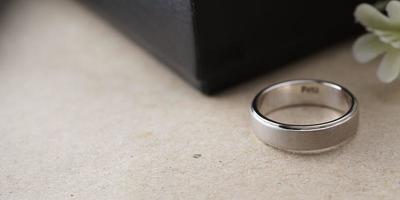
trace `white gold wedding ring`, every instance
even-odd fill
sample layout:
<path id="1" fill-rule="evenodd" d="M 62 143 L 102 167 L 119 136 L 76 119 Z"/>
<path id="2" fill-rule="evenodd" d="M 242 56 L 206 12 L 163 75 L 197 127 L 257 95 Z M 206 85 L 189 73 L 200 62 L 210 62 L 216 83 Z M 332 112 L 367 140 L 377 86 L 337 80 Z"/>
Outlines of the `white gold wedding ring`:
<path id="1" fill-rule="evenodd" d="M 334 83 L 318 80 L 293 80 L 275 84 L 264 89 L 256 95 L 252 103 L 251 108 L 252 127 L 256 136 L 264 143 L 282 150 L 299 153 L 316 153 L 329 150 L 341 145 L 350 139 L 356 133 L 358 125 L 358 104 L 356 98 L 345 88 Z M 330 121 L 314 124 L 301 125 L 281 123 L 267 117 L 268 113 L 284 108 L 295 106 L 318 106 L 333 109 L 344 114 L 339 117 Z"/>

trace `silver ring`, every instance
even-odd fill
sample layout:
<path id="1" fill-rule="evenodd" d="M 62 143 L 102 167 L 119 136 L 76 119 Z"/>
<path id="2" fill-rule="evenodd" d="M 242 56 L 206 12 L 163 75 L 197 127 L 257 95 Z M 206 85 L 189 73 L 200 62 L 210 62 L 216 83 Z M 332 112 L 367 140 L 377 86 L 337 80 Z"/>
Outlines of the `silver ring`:
<path id="1" fill-rule="evenodd" d="M 264 89 L 257 94 L 252 103 L 251 108 L 252 127 L 255 134 L 262 142 L 271 146 L 287 151 L 298 153 L 317 153 L 329 150 L 341 145 L 354 136 L 357 130 L 358 124 L 358 104 L 356 98 L 352 95 L 350 91 L 343 87 L 334 83 L 318 80 L 293 80 L 275 84 Z M 301 106 L 304 105 L 309 105 L 325 107 L 336 110 L 344 114 L 333 120 L 317 124 L 303 125 L 287 124 L 272 120 L 265 116 L 272 112 L 284 108 L 294 106 Z"/>

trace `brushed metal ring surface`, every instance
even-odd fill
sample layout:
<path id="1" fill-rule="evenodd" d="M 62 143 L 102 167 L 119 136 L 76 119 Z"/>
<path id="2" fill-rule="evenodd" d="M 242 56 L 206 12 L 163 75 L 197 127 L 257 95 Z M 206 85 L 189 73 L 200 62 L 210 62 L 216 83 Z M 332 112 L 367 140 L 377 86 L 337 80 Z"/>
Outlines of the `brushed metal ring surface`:
<path id="1" fill-rule="evenodd" d="M 272 85 L 264 89 L 257 94 L 252 103 L 251 108 L 252 127 L 255 134 L 262 142 L 269 145 L 282 150 L 298 153 L 317 153 L 329 150 L 339 146 L 347 141 L 355 135 L 358 125 L 358 102 L 351 92 L 345 88 L 337 84 L 325 81 L 317 80 L 291 80 Z M 265 116 L 272 112 L 286 107 L 297 106 L 304 106 L 308 105 L 326 107 L 340 111 L 343 115 L 331 121 L 315 124 L 305 125 L 287 124 L 272 120 Z"/>

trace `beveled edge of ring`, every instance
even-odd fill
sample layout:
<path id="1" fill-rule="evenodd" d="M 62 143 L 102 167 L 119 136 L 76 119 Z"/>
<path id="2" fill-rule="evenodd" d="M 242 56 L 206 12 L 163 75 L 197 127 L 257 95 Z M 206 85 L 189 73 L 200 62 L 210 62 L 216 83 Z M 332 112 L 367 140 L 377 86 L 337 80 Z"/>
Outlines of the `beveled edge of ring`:
<path id="1" fill-rule="evenodd" d="M 260 121 L 268 124 L 268 125 L 277 129 L 289 131 L 291 130 L 300 131 L 315 131 L 327 129 L 337 126 L 346 122 L 358 114 L 358 102 L 355 96 L 346 88 L 338 84 L 328 81 L 321 80 L 315 79 L 295 79 L 293 80 L 289 80 L 276 83 L 268 86 L 261 90 L 254 98 L 251 105 L 251 115 Z M 293 124 L 289 124 L 278 122 L 268 118 L 262 114 L 260 112 L 257 107 L 257 102 L 260 97 L 267 92 L 284 85 L 293 84 L 297 83 L 316 83 L 326 85 L 330 87 L 334 87 L 334 88 L 342 90 L 350 96 L 351 100 L 351 105 L 348 111 L 340 117 L 329 121 L 315 124 L 299 125 Z"/>

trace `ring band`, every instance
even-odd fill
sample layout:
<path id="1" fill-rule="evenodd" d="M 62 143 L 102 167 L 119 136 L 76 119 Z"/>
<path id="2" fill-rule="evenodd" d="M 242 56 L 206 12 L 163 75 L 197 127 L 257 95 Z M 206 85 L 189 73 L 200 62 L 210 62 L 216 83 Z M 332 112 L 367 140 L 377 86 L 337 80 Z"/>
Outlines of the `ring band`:
<path id="1" fill-rule="evenodd" d="M 264 143 L 279 149 L 297 153 L 316 153 L 329 150 L 341 145 L 350 139 L 356 133 L 358 125 L 358 104 L 356 98 L 352 95 L 350 91 L 343 87 L 334 83 L 318 80 L 292 80 L 275 84 L 264 89 L 257 94 L 252 103 L 251 109 L 252 127 L 256 136 Z M 343 113 L 343 115 L 331 121 L 315 124 L 305 125 L 287 124 L 275 121 L 265 116 L 272 112 L 284 108 L 295 106 L 307 106 L 308 105 L 325 107 L 333 109 Z"/>

